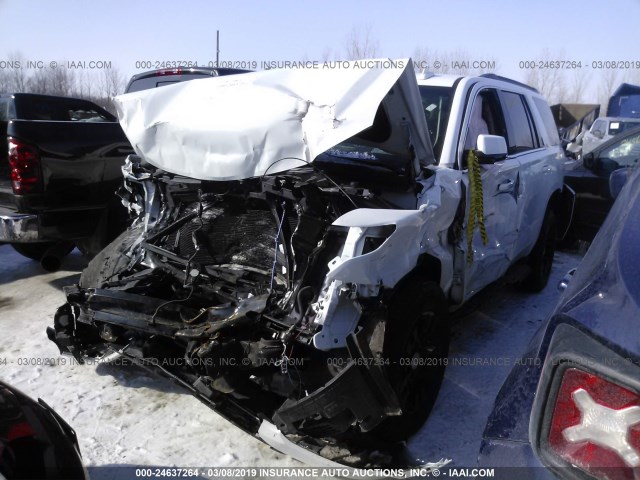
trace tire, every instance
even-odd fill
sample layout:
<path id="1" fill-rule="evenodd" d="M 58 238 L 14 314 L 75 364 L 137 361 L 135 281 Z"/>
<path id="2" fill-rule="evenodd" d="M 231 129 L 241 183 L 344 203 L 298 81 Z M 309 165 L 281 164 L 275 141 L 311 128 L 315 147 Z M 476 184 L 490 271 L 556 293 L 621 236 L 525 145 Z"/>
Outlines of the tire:
<path id="1" fill-rule="evenodd" d="M 25 257 L 36 261 L 40 261 L 47 250 L 56 245 L 56 242 L 42 242 L 40 243 L 13 243 L 11 244 L 15 251 L 21 255 Z M 65 256 L 71 252 L 75 247 L 72 243 L 68 250 L 65 254 Z"/>
<path id="2" fill-rule="evenodd" d="M 436 400 L 444 375 L 448 352 L 450 327 L 447 316 L 447 305 L 443 292 L 435 282 L 426 282 L 414 277 L 404 282 L 404 286 L 395 296 L 390 305 L 386 326 L 383 353 L 384 359 L 389 361 L 385 373 L 400 402 L 402 415 L 385 419 L 373 432 L 377 437 L 392 442 L 405 440 L 419 430 L 426 420 Z"/>
<path id="3" fill-rule="evenodd" d="M 125 270 L 129 263 L 130 259 L 124 254 L 132 245 L 142 232 L 142 225 L 137 225 L 124 231 L 92 259 L 82 273 L 80 278 L 79 285 L 84 288 L 101 288 L 105 282 L 110 280 L 119 273 Z"/>
<path id="4" fill-rule="evenodd" d="M 114 240 L 128 228 L 131 223 L 131 219 L 127 208 L 123 206 L 120 197 L 114 195 L 114 196 L 109 203 L 107 210 L 106 239 L 105 246 Z"/>
<path id="5" fill-rule="evenodd" d="M 531 267 L 531 271 L 522 284 L 525 290 L 532 292 L 539 292 L 546 286 L 551 272 L 556 246 L 557 236 L 557 225 L 555 213 L 551 210 L 547 209 L 539 235 L 535 245 L 528 258 L 527 263 Z"/>

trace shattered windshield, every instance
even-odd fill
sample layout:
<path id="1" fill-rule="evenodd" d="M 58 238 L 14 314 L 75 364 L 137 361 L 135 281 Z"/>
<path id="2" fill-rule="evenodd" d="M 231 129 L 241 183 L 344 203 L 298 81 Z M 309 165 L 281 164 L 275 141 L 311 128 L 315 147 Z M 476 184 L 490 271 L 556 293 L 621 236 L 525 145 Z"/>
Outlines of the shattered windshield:
<path id="1" fill-rule="evenodd" d="M 393 169 L 399 166 L 403 161 L 398 155 L 382 147 L 392 134 L 392 129 L 389 118 L 385 109 L 381 103 L 378 107 L 373 123 L 370 127 L 356 135 L 338 144 L 325 153 L 330 157 L 336 157 L 342 159 L 347 159 L 354 162 L 389 168 Z"/>
<path id="2" fill-rule="evenodd" d="M 449 118 L 452 100 L 454 91 L 451 87 L 419 86 L 423 109 L 429 130 L 429 135 L 436 159 L 440 158 Z M 387 166 L 392 165 L 394 156 L 392 152 L 388 152 L 381 148 L 364 145 L 358 140 L 362 138 L 372 140 L 381 133 L 374 128 L 374 132 L 366 131 L 357 136 L 342 142 L 326 152 L 327 155 L 373 165 L 384 162 Z"/>
<path id="3" fill-rule="evenodd" d="M 429 130 L 429 134 L 435 157 L 439 161 L 441 153 L 448 123 L 453 95 L 453 89 L 449 87 L 441 87 L 420 85 L 419 88 L 422 99 L 423 107 Z"/>

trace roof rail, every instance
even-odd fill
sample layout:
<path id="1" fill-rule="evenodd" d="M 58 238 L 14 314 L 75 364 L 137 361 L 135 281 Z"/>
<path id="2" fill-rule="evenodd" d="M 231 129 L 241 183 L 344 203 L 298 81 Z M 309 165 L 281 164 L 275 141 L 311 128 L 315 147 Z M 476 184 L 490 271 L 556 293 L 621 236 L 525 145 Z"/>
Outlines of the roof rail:
<path id="1" fill-rule="evenodd" d="M 509 83 L 528 89 L 537 93 L 541 93 L 537 89 L 529 85 L 498 75 L 490 73 L 480 74 L 480 77 L 489 78 L 495 80 L 503 81 Z"/>

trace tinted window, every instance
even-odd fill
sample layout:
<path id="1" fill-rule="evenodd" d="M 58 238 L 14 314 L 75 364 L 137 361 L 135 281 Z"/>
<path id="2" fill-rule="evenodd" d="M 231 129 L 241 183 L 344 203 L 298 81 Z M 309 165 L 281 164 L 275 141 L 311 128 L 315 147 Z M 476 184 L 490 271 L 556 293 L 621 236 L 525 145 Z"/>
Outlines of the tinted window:
<path id="1" fill-rule="evenodd" d="M 540 98 L 534 98 L 534 104 L 543 122 L 543 124 L 549 138 L 549 145 L 558 145 L 560 142 L 558 132 L 551 110 L 546 102 Z M 574 138 L 579 133 L 577 130 L 580 125 L 576 125 L 575 130 L 568 135 L 567 138 Z"/>
<path id="2" fill-rule="evenodd" d="M 16 101 L 19 105 L 19 118 L 27 120 L 66 121 L 93 122 L 106 122 L 115 121 L 115 117 L 91 102 L 82 100 L 62 98 L 33 96 L 17 96 Z"/>
<path id="3" fill-rule="evenodd" d="M 435 157 L 439 160 L 443 146 L 444 138 L 446 134 L 453 94 L 453 90 L 448 87 L 419 86 L 423 106 L 429 130 L 429 134 Z"/>
<path id="4" fill-rule="evenodd" d="M 524 96 L 510 92 L 502 92 L 502 96 L 505 112 L 509 120 L 507 129 L 508 131 L 508 149 L 509 153 L 515 153 L 528 150 L 535 147 L 534 140 L 529 115 L 527 111 Z"/>
<path id="5" fill-rule="evenodd" d="M 69 117 L 68 119 L 69 121 L 90 122 L 100 122 L 111 121 L 104 114 L 100 113 L 97 109 L 93 108 L 81 108 L 83 107 L 75 109 L 73 108 L 68 109 L 67 112 Z"/>

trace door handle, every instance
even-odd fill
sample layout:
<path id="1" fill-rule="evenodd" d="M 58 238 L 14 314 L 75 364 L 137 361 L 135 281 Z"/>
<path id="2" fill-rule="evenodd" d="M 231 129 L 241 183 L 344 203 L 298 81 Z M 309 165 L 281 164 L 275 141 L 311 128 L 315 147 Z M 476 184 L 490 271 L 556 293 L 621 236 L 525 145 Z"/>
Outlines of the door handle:
<path id="1" fill-rule="evenodd" d="M 514 187 L 514 183 L 512 180 L 508 180 L 499 184 L 497 188 L 498 193 L 503 193 L 512 192 Z"/>

